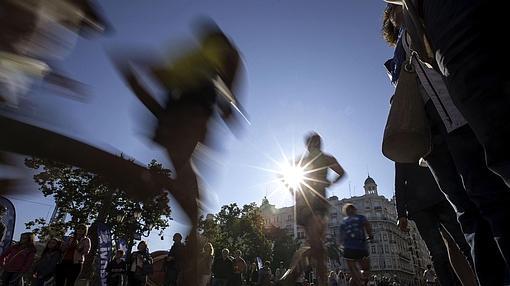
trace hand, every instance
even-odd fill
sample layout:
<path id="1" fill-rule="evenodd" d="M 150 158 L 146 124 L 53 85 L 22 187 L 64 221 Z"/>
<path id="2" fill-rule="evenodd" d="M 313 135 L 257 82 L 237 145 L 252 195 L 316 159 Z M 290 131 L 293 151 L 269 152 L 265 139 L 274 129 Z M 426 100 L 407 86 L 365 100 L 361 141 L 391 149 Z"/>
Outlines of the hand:
<path id="1" fill-rule="evenodd" d="M 406 217 L 400 217 L 397 222 L 397 225 L 401 231 L 406 232 L 410 231 L 409 230 L 408 225 L 408 221 Z"/>

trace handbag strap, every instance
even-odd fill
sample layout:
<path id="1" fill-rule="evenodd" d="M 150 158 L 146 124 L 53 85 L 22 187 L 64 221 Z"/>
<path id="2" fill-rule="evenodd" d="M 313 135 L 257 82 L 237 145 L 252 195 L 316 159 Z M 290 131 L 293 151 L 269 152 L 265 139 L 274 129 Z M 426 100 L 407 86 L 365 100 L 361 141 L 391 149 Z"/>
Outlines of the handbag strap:
<path id="1" fill-rule="evenodd" d="M 410 34 L 415 42 L 414 44 L 419 47 L 419 50 L 425 53 L 421 56 L 426 58 L 433 65 L 435 65 L 434 56 L 434 51 L 432 46 L 426 33 L 425 25 L 422 18 L 419 15 L 417 8 L 413 2 L 413 0 L 402 0 L 402 4 L 403 10 L 410 20 L 411 27 L 406 27 L 406 28 L 415 32 Z"/>

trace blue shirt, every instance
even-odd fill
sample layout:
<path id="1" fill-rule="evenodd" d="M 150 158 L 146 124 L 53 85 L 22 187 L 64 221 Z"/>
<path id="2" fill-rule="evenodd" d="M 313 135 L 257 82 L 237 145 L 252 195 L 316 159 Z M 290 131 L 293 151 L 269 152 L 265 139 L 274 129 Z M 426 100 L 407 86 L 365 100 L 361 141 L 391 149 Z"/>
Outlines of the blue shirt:
<path id="1" fill-rule="evenodd" d="M 342 223 L 340 227 L 341 237 L 342 235 L 343 241 L 344 249 L 367 249 L 366 237 L 364 229 L 364 225 L 367 221 L 366 217 L 362 215 L 356 215 L 350 216 L 344 218 Z"/>
<path id="2" fill-rule="evenodd" d="M 405 35 L 405 30 L 401 30 L 398 39 L 396 46 L 394 50 L 394 56 L 390 59 L 385 62 L 385 66 L 388 72 L 391 82 L 395 85 L 397 84 L 399 77 L 401 68 L 403 64 L 406 60 L 406 52 L 403 45 L 402 40 L 403 35 Z"/>

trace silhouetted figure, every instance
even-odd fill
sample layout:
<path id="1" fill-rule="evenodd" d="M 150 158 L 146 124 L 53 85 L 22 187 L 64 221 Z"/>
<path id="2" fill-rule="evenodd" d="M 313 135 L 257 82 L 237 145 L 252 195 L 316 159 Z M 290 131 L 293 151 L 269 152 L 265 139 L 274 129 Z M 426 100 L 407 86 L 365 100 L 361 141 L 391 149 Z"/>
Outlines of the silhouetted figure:
<path id="1" fill-rule="evenodd" d="M 174 244 L 172 246 L 166 258 L 166 269 L 164 286 L 178 286 L 178 278 L 182 271 L 185 247 L 182 241 L 182 235 L 179 233 L 175 233 L 173 237 Z"/>
<path id="2" fill-rule="evenodd" d="M 124 259 L 124 250 L 117 250 L 112 260 L 108 262 L 106 269 L 107 275 L 107 286 L 124 286 L 125 275 L 127 271 L 127 267 L 126 263 Z"/>
<path id="3" fill-rule="evenodd" d="M 467 266 L 472 263 L 470 251 L 470 247 L 467 243 L 461 228 L 457 220 L 456 214 L 453 208 L 439 188 L 432 174 L 428 168 L 421 167 L 416 163 L 395 163 L 395 196 L 397 211 L 399 228 L 403 231 L 408 231 L 408 218 L 416 223 L 419 232 L 426 244 L 431 256 L 431 259 L 437 272 L 438 278 L 442 285 L 452 285 L 460 282 L 457 278 L 449 260 L 447 248 L 442 237 L 448 235 L 453 239 L 465 256 L 464 259 L 468 260 Z M 467 268 L 464 273 L 472 270 Z M 475 280 L 471 282 L 475 285 Z"/>
<path id="4" fill-rule="evenodd" d="M 507 185 L 487 167 L 487 151 L 475 135 L 474 128 L 454 98 L 452 88 L 439 73 L 439 67 L 435 70 L 422 62 L 431 60 L 420 48 L 421 41 L 413 37 L 414 28 L 410 26 L 400 6 L 389 5 L 385 12 L 384 23 L 385 39 L 392 45 L 396 45 L 394 57 L 385 64 L 389 70 L 393 83 L 398 81 L 401 66 L 412 51 L 417 51 L 419 58 L 412 61 L 416 71 L 421 92 L 425 102 L 425 108 L 432 134 L 432 150 L 425 158 L 438 184 L 455 208 L 463 231 L 470 246 L 478 278 L 480 285 L 499 285 L 503 283 L 505 272 L 508 267 L 508 258 L 510 251 L 508 244 L 510 214 L 506 209 L 510 201 L 510 193 Z M 444 6 L 445 12 L 450 13 L 449 9 L 468 8 L 462 3 L 455 7 L 450 5 L 454 2 Z M 459 14 L 454 16 L 462 17 L 469 14 Z M 411 34 L 411 42 L 405 34 Z M 499 132 L 498 128 L 494 127 L 495 134 Z M 460 57 L 456 60 L 462 60 L 468 57 Z M 482 2 L 476 1 L 475 7 Z M 493 97 L 497 100 L 505 97 Z M 486 107 L 479 106 L 487 112 Z M 482 74 L 488 71 L 479 70 Z M 477 58 L 475 65 L 480 63 Z M 437 1 L 427 1 L 428 4 Z M 430 13 L 429 17 L 436 17 Z M 463 37 L 454 37 L 459 40 Z M 453 25 L 452 28 L 461 26 Z M 456 68 L 462 69 L 462 65 Z M 472 101 L 477 102 L 479 98 Z"/>
<path id="5" fill-rule="evenodd" d="M 234 270 L 234 262 L 232 258 L 228 249 L 223 249 L 221 255 L 215 259 L 212 267 L 212 271 L 214 275 L 213 286 L 228 286 L 230 281 L 232 278 Z"/>
<path id="6" fill-rule="evenodd" d="M 325 233 L 327 228 L 326 219 L 329 209 L 329 204 L 326 198 L 326 188 L 338 182 L 345 174 L 344 170 L 334 157 L 327 154 L 322 151 L 322 140 L 319 134 L 312 133 L 307 136 L 305 140 L 308 151 L 301 159 L 299 165 L 303 167 L 305 176 L 304 181 L 298 190 L 294 190 L 296 194 L 297 223 L 303 226 L 305 230 L 307 241 L 311 248 L 311 255 L 317 264 L 317 270 L 319 282 L 322 286 L 327 283 L 327 269 L 325 264 L 326 254 L 324 246 Z M 328 178 L 328 169 L 332 170 L 338 175 L 332 182 Z"/>

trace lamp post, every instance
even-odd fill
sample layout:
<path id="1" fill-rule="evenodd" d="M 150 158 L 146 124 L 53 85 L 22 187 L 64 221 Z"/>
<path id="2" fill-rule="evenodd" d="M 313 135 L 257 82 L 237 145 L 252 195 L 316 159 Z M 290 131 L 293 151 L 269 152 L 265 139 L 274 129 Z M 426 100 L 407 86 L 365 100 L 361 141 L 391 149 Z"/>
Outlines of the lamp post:
<path id="1" fill-rule="evenodd" d="M 296 192 L 294 188 L 291 188 L 292 194 L 293 194 L 294 206 L 293 210 L 294 224 L 293 229 L 294 235 L 294 239 L 298 239 L 297 232 L 297 207 Z"/>

